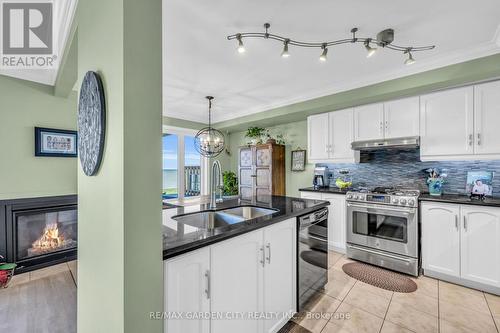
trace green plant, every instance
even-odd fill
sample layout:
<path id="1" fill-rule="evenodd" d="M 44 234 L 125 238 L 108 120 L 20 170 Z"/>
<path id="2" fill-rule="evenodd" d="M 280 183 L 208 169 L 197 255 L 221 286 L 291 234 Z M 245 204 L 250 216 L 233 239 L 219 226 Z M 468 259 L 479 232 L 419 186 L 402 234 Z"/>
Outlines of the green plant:
<path id="1" fill-rule="evenodd" d="M 266 130 L 265 128 L 257 127 L 251 127 L 249 128 L 248 128 L 246 133 L 245 136 L 246 137 L 253 139 L 260 139 L 263 134 L 264 136 L 264 134 Z"/>
<path id="2" fill-rule="evenodd" d="M 276 143 L 280 145 L 285 145 L 285 140 L 283 134 L 278 134 L 280 135 L 277 135 L 276 139 Z"/>
<path id="3" fill-rule="evenodd" d="M 222 173 L 224 174 L 223 175 L 224 195 L 237 195 L 238 193 L 238 179 L 235 173 L 231 171 L 226 171 Z"/>

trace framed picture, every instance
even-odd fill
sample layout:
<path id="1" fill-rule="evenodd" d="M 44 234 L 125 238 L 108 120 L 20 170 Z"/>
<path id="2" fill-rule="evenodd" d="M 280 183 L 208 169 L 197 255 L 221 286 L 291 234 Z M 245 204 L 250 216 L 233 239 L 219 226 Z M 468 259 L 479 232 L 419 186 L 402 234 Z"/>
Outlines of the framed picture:
<path id="1" fill-rule="evenodd" d="M 306 150 L 295 150 L 291 152 L 291 170 L 294 171 L 303 171 L 305 170 L 306 158 Z"/>
<path id="2" fill-rule="evenodd" d="M 490 171 L 468 171 L 467 176 L 466 193 L 474 195 L 483 196 L 492 196 L 493 188 L 492 184 L 494 173 Z"/>
<path id="3" fill-rule="evenodd" d="M 45 128 L 35 127 L 35 156 L 58 157 L 77 157 L 77 131 Z"/>

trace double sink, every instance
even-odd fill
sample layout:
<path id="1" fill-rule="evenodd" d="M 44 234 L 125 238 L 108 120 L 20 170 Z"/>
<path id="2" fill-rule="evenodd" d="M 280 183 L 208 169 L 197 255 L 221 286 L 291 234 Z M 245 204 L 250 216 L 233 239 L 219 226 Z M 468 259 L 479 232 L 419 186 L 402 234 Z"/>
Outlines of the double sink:
<path id="1" fill-rule="evenodd" d="M 272 215 L 279 210 L 274 209 L 270 209 L 252 206 L 237 206 L 239 207 L 230 208 L 218 211 L 206 211 L 183 215 L 174 216 L 173 219 L 178 222 L 200 229 L 212 230 L 218 228 L 243 222 L 256 218 Z"/>

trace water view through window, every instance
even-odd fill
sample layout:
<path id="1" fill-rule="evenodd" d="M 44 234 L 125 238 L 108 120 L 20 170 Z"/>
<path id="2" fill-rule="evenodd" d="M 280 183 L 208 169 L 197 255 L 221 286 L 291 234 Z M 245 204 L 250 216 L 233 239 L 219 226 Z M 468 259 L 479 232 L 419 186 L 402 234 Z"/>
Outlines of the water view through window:
<path id="1" fill-rule="evenodd" d="M 175 134 L 168 134 L 163 136 L 163 199 L 173 199 L 181 197 L 191 197 L 200 195 L 201 187 L 201 161 L 200 154 L 194 149 L 194 137 L 186 135 L 180 138 Z M 183 157 L 184 164 L 180 165 L 179 161 L 179 156 Z M 184 192 L 182 196 L 179 195 L 179 188 L 184 188 Z M 183 145 L 179 145 L 180 141 L 183 138 Z M 179 181 L 182 181 L 182 186 L 180 186 Z M 179 172 L 181 173 L 182 177 L 179 177 Z"/>

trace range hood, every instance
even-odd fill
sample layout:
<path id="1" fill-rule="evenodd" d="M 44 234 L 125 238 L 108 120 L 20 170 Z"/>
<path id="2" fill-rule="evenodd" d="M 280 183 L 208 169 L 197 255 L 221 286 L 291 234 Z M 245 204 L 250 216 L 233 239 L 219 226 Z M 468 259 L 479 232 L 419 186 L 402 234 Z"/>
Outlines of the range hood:
<path id="1" fill-rule="evenodd" d="M 420 138 L 419 136 L 412 136 L 410 137 L 404 137 L 387 139 L 383 139 L 362 141 L 356 141 L 351 143 L 351 148 L 354 150 L 366 150 L 389 149 L 414 148 L 419 148 Z"/>

